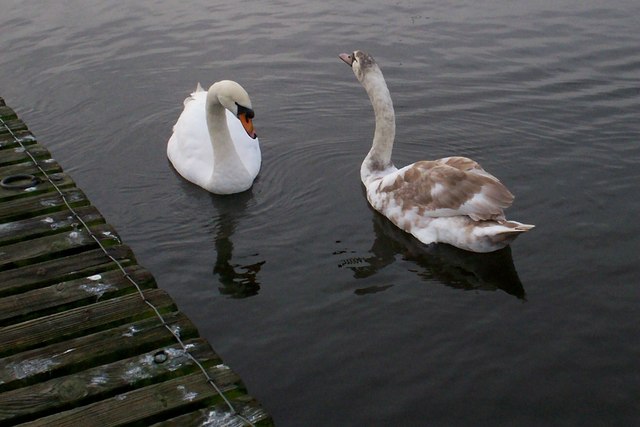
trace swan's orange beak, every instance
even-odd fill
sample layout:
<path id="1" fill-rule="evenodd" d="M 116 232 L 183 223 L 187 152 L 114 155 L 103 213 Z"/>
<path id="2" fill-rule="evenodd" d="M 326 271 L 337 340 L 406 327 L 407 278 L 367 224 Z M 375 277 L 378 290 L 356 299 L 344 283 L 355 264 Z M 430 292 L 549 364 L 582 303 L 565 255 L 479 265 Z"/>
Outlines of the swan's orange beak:
<path id="1" fill-rule="evenodd" d="M 254 130 L 254 127 L 252 122 L 252 118 L 248 117 L 248 115 L 246 112 L 242 112 L 238 114 L 238 117 L 243 127 L 247 133 L 252 139 L 256 139 L 257 135 Z"/>

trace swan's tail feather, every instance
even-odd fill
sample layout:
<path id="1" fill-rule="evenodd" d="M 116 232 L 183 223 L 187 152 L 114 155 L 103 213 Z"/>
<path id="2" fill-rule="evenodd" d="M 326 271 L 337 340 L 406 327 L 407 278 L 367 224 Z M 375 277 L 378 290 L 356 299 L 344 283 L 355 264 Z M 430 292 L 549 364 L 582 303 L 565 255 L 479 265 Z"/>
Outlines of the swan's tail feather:
<path id="1" fill-rule="evenodd" d="M 204 92 L 204 90 L 200 83 L 201 82 L 198 82 L 195 90 L 184 100 L 183 105 L 185 106 L 190 102 L 195 99 L 196 94 L 199 92 Z"/>

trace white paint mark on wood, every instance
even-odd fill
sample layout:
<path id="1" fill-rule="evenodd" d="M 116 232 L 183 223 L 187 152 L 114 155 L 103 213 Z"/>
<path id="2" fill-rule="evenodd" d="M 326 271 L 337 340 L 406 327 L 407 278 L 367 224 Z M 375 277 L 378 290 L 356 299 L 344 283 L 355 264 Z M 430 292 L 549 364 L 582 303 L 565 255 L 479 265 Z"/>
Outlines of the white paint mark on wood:
<path id="1" fill-rule="evenodd" d="M 8 364 L 5 369 L 13 373 L 14 377 L 17 379 L 23 379 L 31 376 L 50 371 L 54 367 L 61 363 L 54 359 L 74 351 L 75 351 L 75 348 L 71 348 L 61 353 L 53 355 L 51 358 L 24 360 L 20 362 Z"/>
<path id="2" fill-rule="evenodd" d="M 39 203 L 43 206 L 46 207 L 52 207 L 57 205 L 60 203 L 55 199 L 48 199 L 47 200 L 43 200 Z"/>
<path id="3" fill-rule="evenodd" d="M 225 411 L 213 410 L 208 413 L 207 416 L 202 425 L 202 427 L 241 427 L 246 424 L 233 414 Z"/>
<path id="4" fill-rule="evenodd" d="M 105 292 L 117 288 L 112 285 L 98 282 L 98 283 L 83 284 L 79 288 L 84 291 L 90 294 L 95 296 L 99 299 L 103 296 Z"/>
<path id="5" fill-rule="evenodd" d="M 108 383 L 109 379 L 108 375 L 104 374 L 100 374 L 102 375 L 97 375 L 91 378 L 90 383 L 91 385 L 98 386 Z"/>
<path id="6" fill-rule="evenodd" d="M 122 336 L 127 337 L 133 337 L 138 331 L 139 333 L 139 329 L 138 329 L 133 325 L 131 326 L 129 326 L 128 330 L 122 334 Z"/>
<path id="7" fill-rule="evenodd" d="M 178 337 L 180 337 L 180 331 L 181 333 L 180 326 L 178 325 L 172 325 L 174 326 L 170 326 L 171 331 Z"/>
<path id="8" fill-rule="evenodd" d="M 180 385 L 176 388 L 182 393 L 183 397 L 183 400 L 191 402 L 192 401 L 198 396 L 198 393 L 188 391 L 184 385 Z"/>
<path id="9" fill-rule="evenodd" d="M 53 367 L 60 364 L 51 358 L 45 359 L 37 359 L 27 360 L 16 363 L 11 363 L 7 365 L 6 369 L 13 372 L 13 376 L 17 379 L 24 379 L 28 377 L 49 371 Z"/>

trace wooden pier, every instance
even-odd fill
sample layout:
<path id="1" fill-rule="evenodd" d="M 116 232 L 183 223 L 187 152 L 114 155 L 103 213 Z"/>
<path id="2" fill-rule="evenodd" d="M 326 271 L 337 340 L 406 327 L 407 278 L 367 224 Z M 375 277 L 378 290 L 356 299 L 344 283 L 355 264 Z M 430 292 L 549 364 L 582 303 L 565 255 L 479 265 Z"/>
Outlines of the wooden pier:
<path id="1" fill-rule="evenodd" d="M 179 311 L 168 294 L 158 288 L 150 272 L 137 264 L 134 255 L 72 180 L 51 157 L 46 148 L 39 144 L 13 110 L 0 97 L 0 425 L 51 426 L 273 426 L 272 419 L 247 392 L 239 377 L 220 359 L 186 316 Z"/>

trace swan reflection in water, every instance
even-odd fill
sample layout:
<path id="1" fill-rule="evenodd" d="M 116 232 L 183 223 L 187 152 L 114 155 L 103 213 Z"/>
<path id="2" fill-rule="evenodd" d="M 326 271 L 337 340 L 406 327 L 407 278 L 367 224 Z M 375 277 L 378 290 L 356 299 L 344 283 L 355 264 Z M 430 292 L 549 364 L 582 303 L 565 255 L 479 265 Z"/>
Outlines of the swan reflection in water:
<path id="1" fill-rule="evenodd" d="M 368 278 L 383 268 L 393 263 L 397 254 L 402 255 L 403 259 L 414 262 L 419 268 L 413 270 L 419 277 L 427 281 L 436 280 L 450 287 L 468 290 L 481 290 L 494 291 L 498 289 L 526 301 L 525 291 L 516 271 L 509 246 L 497 251 L 488 253 L 475 253 L 462 250 L 446 244 L 437 244 L 425 245 L 409 234 L 399 229 L 383 216 L 370 208 L 372 212 L 375 240 L 370 250 L 372 256 L 348 258 L 342 261 L 339 266 L 351 269 L 355 278 Z M 394 285 L 385 285 L 358 289 L 354 292 L 359 295 L 384 291 Z"/>
<path id="2" fill-rule="evenodd" d="M 232 263 L 234 246 L 232 240 L 238 221 L 243 215 L 252 196 L 252 189 L 245 192 L 229 196 L 222 196 L 212 195 L 212 199 L 218 212 L 214 225 L 215 229 L 215 241 L 216 257 L 213 274 L 218 277 L 219 284 L 218 288 L 221 294 L 233 298 L 245 298 L 258 294 L 260 286 L 257 276 L 265 261 L 259 261 L 254 263 L 244 264 Z M 254 258 L 260 254 L 250 254 L 241 258 L 249 257 Z"/>

